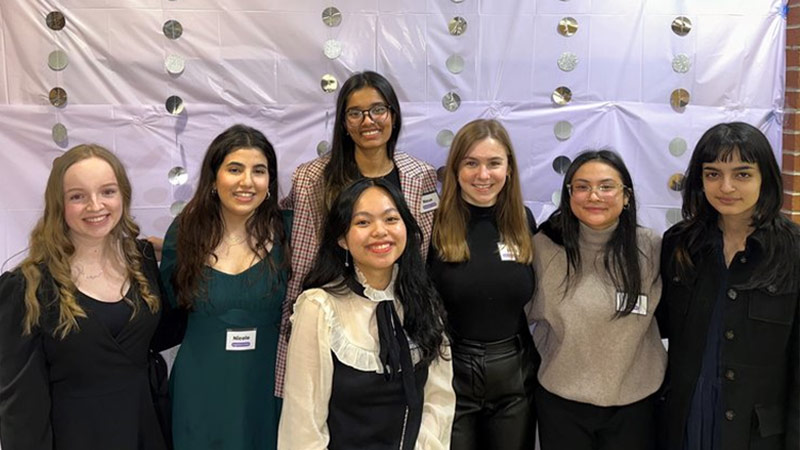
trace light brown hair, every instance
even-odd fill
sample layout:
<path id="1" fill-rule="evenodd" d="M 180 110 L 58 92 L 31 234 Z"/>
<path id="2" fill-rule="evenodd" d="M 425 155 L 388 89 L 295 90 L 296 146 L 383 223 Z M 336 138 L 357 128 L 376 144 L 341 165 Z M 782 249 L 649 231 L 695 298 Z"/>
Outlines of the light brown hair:
<path id="1" fill-rule="evenodd" d="M 517 250 L 517 262 L 532 264 L 534 251 L 530 228 L 524 206 L 519 179 L 519 172 L 511 141 L 505 128 L 496 120 L 477 119 L 467 124 L 458 131 L 452 143 L 445 167 L 441 203 L 435 214 L 432 242 L 441 259 L 448 262 L 461 262 L 469 260 L 470 256 L 466 240 L 467 236 L 467 223 L 469 219 L 469 210 L 463 198 L 458 180 L 458 174 L 462 162 L 472 148 L 479 142 L 488 138 L 493 138 L 505 147 L 508 163 L 507 181 L 499 194 L 495 206 L 495 213 L 501 240 L 508 246 Z"/>
<path id="2" fill-rule="evenodd" d="M 98 158 L 108 163 L 114 172 L 122 199 L 122 214 L 119 222 L 112 230 L 109 236 L 111 245 L 118 247 L 129 279 L 137 284 L 141 297 L 152 312 L 157 312 L 160 306 L 158 297 L 153 293 L 141 267 L 141 255 L 135 242 L 140 230 L 130 215 L 132 188 L 123 166 L 117 157 L 107 149 L 92 143 L 74 147 L 55 159 L 46 185 L 44 212 L 31 233 L 28 255 L 19 266 L 26 282 L 24 301 L 26 309 L 23 325 L 23 334 L 30 334 L 33 328 L 39 324 L 41 305 L 37 297 L 37 291 L 42 281 L 42 268 L 46 269 L 52 278 L 58 294 L 59 318 L 53 334 L 62 339 L 72 331 L 78 329 L 77 317 L 86 318 L 86 313 L 77 302 L 76 295 L 77 289 L 72 279 L 70 260 L 76 250 L 68 235 L 69 228 L 64 218 L 64 177 L 67 170 L 74 164 L 89 158 Z M 124 298 L 133 308 L 133 316 L 137 313 L 139 304 L 130 299 Z"/>

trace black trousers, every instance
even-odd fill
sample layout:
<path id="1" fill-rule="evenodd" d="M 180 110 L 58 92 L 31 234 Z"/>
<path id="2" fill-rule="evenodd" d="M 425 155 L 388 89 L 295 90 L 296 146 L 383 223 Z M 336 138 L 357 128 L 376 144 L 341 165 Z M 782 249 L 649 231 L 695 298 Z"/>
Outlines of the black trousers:
<path id="1" fill-rule="evenodd" d="M 655 416 L 655 396 L 650 396 L 640 401 L 625 406 L 602 407 L 569 400 L 551 393 L 538 385 L 536 393 L 536 402 L 539 413 L 539 434 L 541 450 L 654 450 L 656 439 Z"/>
<path id="2" fill-rule="evenodd" d="M 487 449 L 508 450 L 533 450 L 535 443 L 536 408 L 533 397 L 537 382 L 536 375 L 538 356 L 534 349 L 530 335 L 520 334 L 502 341 L 487 343 L 457 339 L 452 342 L 454 379 L 453 384 L 457 398 L 451 445 L 452 450 L 483 450 Z"/>

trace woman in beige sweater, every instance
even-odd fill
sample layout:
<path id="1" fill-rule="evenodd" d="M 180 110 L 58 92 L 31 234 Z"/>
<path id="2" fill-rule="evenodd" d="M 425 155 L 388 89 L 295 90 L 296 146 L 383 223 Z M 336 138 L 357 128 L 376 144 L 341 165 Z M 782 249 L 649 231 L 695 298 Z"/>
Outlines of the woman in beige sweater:
<path id="1" fill-rule="evenodd" d="M 537 291 L 528 317 L 535 322 L 534 340 L 543 360 L 538 374 L 540 386 L 536 396 L 542 450 L 590 450 L 603 449 L 649 450 L 655 447 L 653 395 L 661 385 L 665 371 L 666 355 L 653 314 L 660 296 L 661 284 L 658 275 L 660 239 L 650 230 L 637 226 L 635 196 L 630 175 L 621 158 L 610 150 L 584 152 L 574 160 L 565 175 L 559 208 L 542 226 L 534 238 Z"/>

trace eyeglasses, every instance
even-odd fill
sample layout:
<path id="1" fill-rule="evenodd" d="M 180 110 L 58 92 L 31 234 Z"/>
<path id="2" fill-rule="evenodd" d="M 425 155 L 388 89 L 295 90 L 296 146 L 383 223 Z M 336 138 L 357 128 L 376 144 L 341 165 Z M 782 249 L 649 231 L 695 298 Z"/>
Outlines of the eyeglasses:
<path id="1" fill-rule="evenodd" d="M 567 184 L 568 191 L 573 198 L 584 199 L 590 197 L 592 192 L 595 192 L 599 198 L 606 199 L 614 197 L 622 190 L 628 189 L 628 187 L 622 184 L 616 183 L 604 183 L 596 186 L 580 183 L 582 184 Z"/>
<path id="2" fill-rule="evenodd" d="M 390 105 L 380 104 L 376 104 L 365 110 L 354 108 L 346 110 L 345 115 L 347 122 L 354 125 L 362 122 L 366 113 L 373 122 L 382 122 L 386 119 L 388 114 L 391 109 Z"/>

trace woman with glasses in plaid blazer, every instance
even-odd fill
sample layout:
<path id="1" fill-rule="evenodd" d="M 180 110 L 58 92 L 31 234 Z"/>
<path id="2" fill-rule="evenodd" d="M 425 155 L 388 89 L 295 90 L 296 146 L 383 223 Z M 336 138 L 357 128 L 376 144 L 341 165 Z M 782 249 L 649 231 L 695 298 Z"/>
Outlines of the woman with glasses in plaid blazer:
<path id="1" fill-rule="evenodd" d="M 298 167 L 293 174 L 291 193 L 282 201 L 281 208 L 294 210 L 294 220 L 291 233 L 292 259 L 292 277 L 289 282 L 284 306 L 276 367 L 276 395 L 282 396 L 289 328 L 288 320 L 294 303 L 301 290 L 301 284 L 311 267 L 319 246 L 320 228 L 332 202 L 347 185 L 361 178 L 382 178 L 400 189 L 422 231 L 421 253 L 426 257 L 431 235 L 434 211 L 438 205 L 438 195 L 436 191 L 436 174 L 433 167 L 407 154 L 396 151 L 396 143 L 401 130 L 402 119 L 399 100 L 388 79 L 377 73 L 366 71 L 352 75 L 342 86 L 337 99 L 335 124 L 330 152 Z"/>

